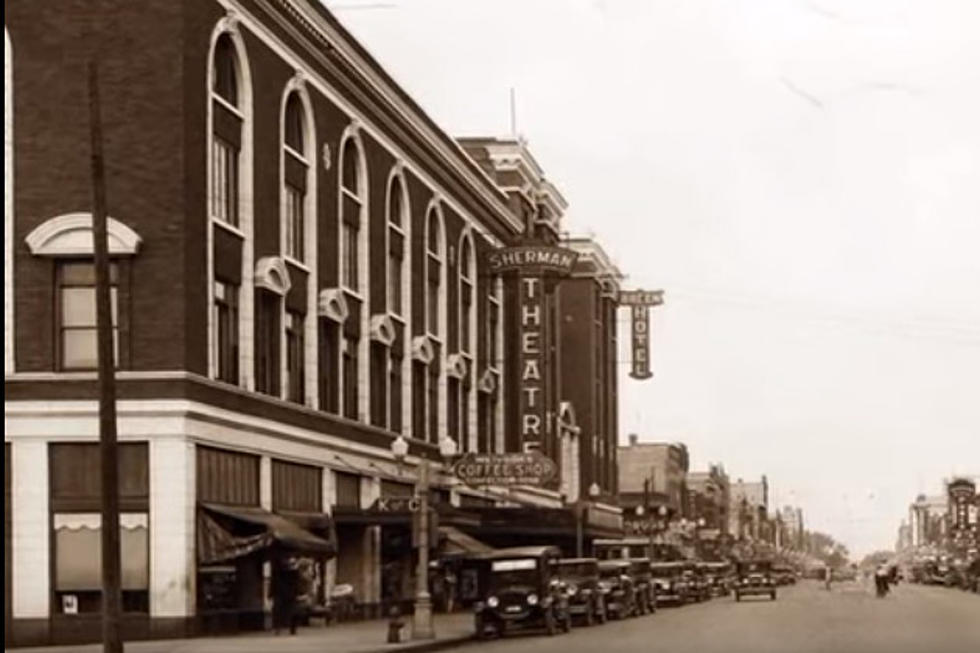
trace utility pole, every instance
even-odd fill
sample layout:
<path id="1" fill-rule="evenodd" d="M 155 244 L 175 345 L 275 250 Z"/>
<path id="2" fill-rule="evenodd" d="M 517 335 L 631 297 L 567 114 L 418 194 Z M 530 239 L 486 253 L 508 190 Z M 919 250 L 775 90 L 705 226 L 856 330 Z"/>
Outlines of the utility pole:
<path id="1" fill-rule="evenodd" d="M 108 250 L 105 168 L 103 152 L 97 63 L 92 59 L 88 66 L 89 102 L 91 142 L 91 164 L 93 188 L 92 228 L 94 251 L 99 407 L 100 456 L 101 462 L 101 513 L 103 641 L 103 653 L 122 653 L 123 645 L 120 634 L 121 592 L 118 460 L 116 422 L 115 362 L 110 287 L 110 272 Z"/>

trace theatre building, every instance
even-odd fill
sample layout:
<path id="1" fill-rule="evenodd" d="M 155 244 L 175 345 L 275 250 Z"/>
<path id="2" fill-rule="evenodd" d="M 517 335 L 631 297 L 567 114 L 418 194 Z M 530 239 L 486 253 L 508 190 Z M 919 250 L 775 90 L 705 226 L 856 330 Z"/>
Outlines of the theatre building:
<path id="1" fill-rule="evenodd" d="M 308 596 L 322 604 L 338 585 L 349 585 L 362 616 L 412 596 L 412 508 L 396 499 L 414 495 L 420 459 L 432 461 L 431 498 L 438 518 L 432 551 L 437 562 L 477 545 L 555 542 L 572 551 L 579 517 L 588 538 L 620 532 L 620 511 L 603 501 L 615 493 L 615 400 L 583 429 L 563 366 L 574 370 L 578 353 L 561 347 L 565 279 L 540 273 L 540 294 L 510 293 L 534 275 L 492 270 L 492 254 L 518 247 L 558 247 L 564 202 L 520 141 L 453 138 L 443 132 L 319 3 L 313 0 L 109 0 L 51 5 L 30 0 L 6 0 L 5 10 L 5 643 L 15 645 L 96 641 L 100 631 L 100 501 L 87 61 L 97 55 L 106 165 L 113 329 L 117 372 L 124 632 L 128 638 L 164 637 L 268 627 L 277 556 L 286 551 L 298 558 Z M 559 475 L 542 487 L 468 487 L 449 473 L 450 456 L 534 450 L 556 460 Z M 399 437 L 409 444 L 407 456 L 396 456 Z M 596 452 L 580 472 L 583 451 Z M 528 356 L 540 375 L 526 375 Z M 581 484 L 599 484 L 587 498 Z M 589 511 L 572 509 L 584 497 Z"/>

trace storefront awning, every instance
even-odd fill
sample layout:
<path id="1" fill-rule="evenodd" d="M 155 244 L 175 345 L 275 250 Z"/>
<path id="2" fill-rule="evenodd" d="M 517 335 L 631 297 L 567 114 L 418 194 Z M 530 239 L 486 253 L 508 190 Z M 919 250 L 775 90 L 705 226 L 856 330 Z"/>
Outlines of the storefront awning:
<path id="1" fill-rule="evenodd" d="M 445 557 L 466 557 L 493 552 L 493 548 L 453 527 L 448 526 L 439 528 L 440 541 L 440 556 Z"/>
<path id="2" fill-rule="evenodd" d="M 199 512 L 198 529 L 198 559 L 203 564 L 210 564 L 232 560 L 252 553 L 277 547 L 287 552 L 313 554 L 323 557 L 331 557 L 336 554 L 336 541 L 328 515 L 291 514 L 289 518 L 260 508 L 204 504 Z M 324 536 L 313 534 L 307 527 L 322 532 Z"/>

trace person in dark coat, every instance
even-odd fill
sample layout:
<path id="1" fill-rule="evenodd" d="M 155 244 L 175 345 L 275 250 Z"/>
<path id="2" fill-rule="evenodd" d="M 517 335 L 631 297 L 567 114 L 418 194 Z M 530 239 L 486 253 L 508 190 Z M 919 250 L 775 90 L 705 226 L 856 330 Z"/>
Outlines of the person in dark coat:
<path id="1" fill-rule="evenodd" d="M 288 558 L 279 562 L 273 574 L 273 622 L 275 635 L 279 634 L 280 629 L 288 627 L 291 635 L 296 633 L 298 618 L 298 610 L 299 572 L 294 560 Z"/>

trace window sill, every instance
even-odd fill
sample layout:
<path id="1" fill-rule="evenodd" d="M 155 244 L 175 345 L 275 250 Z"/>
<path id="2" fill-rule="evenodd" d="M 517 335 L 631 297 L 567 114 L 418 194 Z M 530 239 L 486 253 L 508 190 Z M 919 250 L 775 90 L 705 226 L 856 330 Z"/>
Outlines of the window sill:
<path id="1" fill-rule="evenodd" d="M 297 259 L 290 255 L 283 255 L 283 260 L 289 264 L 309 274 L 311 269 L 307 264 Z"/>
<path id="2" fill-rule="evenodd" d="M 220 218 L 212 216 L 211 220 L 214 225 L 246 241 L 246 234 L 237 227 Z"/>

